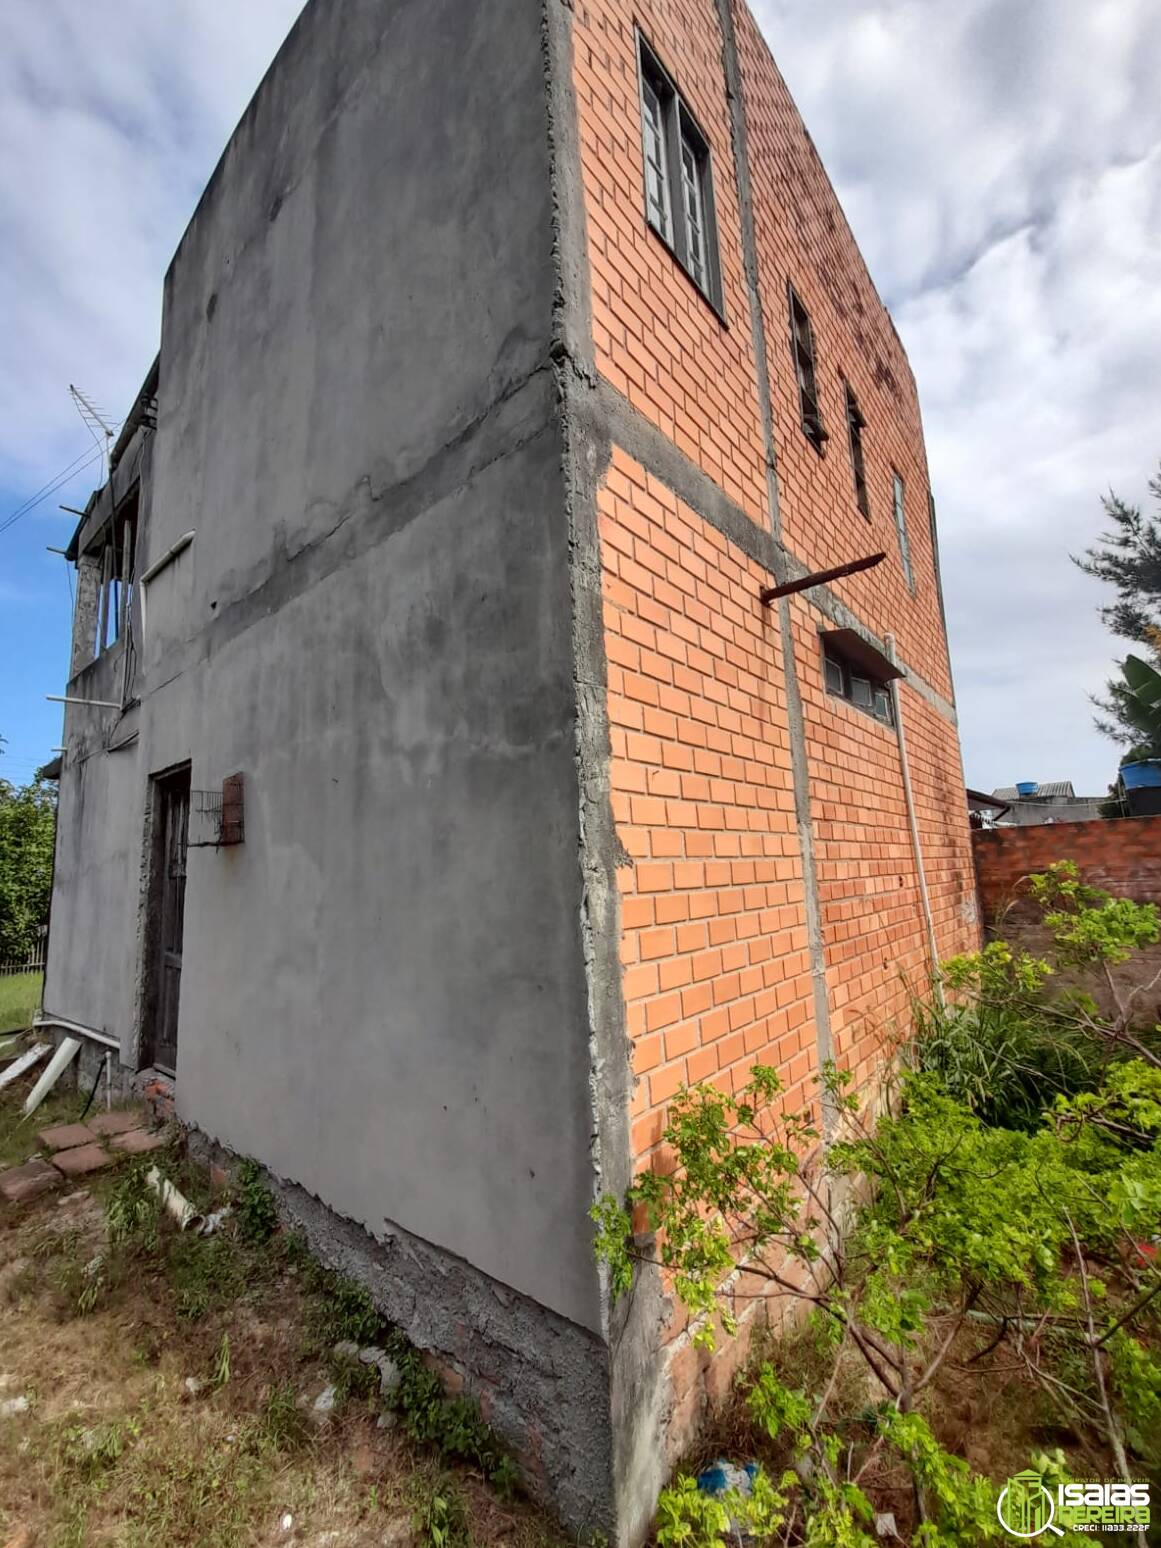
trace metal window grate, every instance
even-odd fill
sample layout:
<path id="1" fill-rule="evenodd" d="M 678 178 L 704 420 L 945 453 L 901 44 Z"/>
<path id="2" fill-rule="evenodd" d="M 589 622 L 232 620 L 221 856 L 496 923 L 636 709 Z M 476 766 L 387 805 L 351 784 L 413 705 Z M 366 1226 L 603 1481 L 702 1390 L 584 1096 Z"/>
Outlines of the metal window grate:
<path id="1" fill-rule="evenodd" d="M 243 843 L 245 838 L 243 786 L 243 777 L 239 772 L 224 780 L 221 790 L 192 790 L 191 796 L 189 848 L 221 848 Z"/>

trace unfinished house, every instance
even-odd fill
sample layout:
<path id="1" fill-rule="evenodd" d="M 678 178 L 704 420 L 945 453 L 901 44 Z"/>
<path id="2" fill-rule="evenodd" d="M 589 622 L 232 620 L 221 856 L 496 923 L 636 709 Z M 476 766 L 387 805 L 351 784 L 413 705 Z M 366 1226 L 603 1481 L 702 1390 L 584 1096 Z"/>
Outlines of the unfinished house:
<path id="1" fill-rule="evenodd" d="M 640 1541 L 662 1480 L 727 1381 L 741 1343 L 710 1363 L 655 1287 L 612 1307 L 593 1258 L 588 1206 L 651 1161 L 669 1100 L 682 1082 L 742 1083 L 755 1060 L 774 1065 L 804 1104 L 824 1059 L 872 1076 L 883 1029 L 907 1014 L 903 976 L 976 941 L 974 886 L 929 483 L 914 379 L 815 151 L 752 17 L 740 0 L 311 0 L 273 64 L 213 174 L 165 277 L 159 360 L 74 539 L 78 591 L 44 1017 L 85 1040 L 82 1069 L 113 1053 L 116 1079 L 171 1090 L 178 1118 L 217 1143 L 262 1161 L 320 1252 L 370 1285 L 384 1310 L 473 1393 L 566 1523 Z"/>

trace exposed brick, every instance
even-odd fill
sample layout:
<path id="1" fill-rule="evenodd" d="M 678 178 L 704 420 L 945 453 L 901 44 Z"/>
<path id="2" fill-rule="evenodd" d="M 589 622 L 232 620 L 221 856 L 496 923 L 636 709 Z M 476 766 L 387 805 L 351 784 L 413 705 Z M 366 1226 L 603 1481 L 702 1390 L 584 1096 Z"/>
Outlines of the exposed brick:
<path id="1" fill-rule="evenodd" d="M 781 624 L 758 600 L 771 575 L 617 444 L 597 500 L 607 654 L 613 815 L 628 863 L 617 868 L 627 1032 L 636 1045 L 632 1140 L 638 1168 L 655 1163 L 668 1104 L 682 1081 L 712 1080 L 722 1091 L 738 1091 L 757 1060 L 779 1069 L 792 1109 L 817 1101 L 818 1048 Z M 574 72 L 589 243 L 590 294 L 596 369 L 765 533 L 772 524 L 720 22 L 716 0 L 589 0 L 573 10 Z M 747 126 L 758 282 L 778 467 L 779 515 L 784 542 L 813 570 L 882 548 L 886 562 L 833 588 L 871 631 L 895 636 L 902 658 L 947 699 L 951 684 L 928 515 L 929 485 L 917 396 L 907 359 L 780 74 L 745 6 L 733 5 Z M 881 1066 L 884 1030 L 906 1024 L 909 990 L 927 971 L 927 940 L 895 731 L 826 692 L 818 630 L 832 626 L 809 591 L 790 599 L 790 642 L 803 705 L 811 825 L 832 1040 L 838 1061 L 866 1083 Z M 665 65 L 712 147 L 724 325 L 645 221 L 636 42 L 638 26 Z M 956 727 L 906 682 L 901 691 L 917 817 L 939 954 L 969 949 L 978 939 L 974 880 Z M 787 318 L 787 281 L 804 301 L 813 325 L 820 406 L 830 437 L 824 457 L 804 437 Z M 710 1375 L 686 1353 L 673 1368 L 669 1447 L 689 1438 L 707 1404 L 725 1397 L 741 1345 Z M 845 388 L 849 381 L 862 408 L 870 519 L 858 511 L 846 441 Z M 895 471 L 902 475 L 914 590 L 903 574 L 890 494 Z"/>
<path id="2" fill-rule="evenodd" d="M 1161 815 L 980 830 L 971 835 L 983 913 L 990 922 L 1011 904 L 1021 905 L 1026 896 L 1025 878 L 1062 859 L 1075 861 L 1086 883 L 1138 902 L 1161 904 Z"/>

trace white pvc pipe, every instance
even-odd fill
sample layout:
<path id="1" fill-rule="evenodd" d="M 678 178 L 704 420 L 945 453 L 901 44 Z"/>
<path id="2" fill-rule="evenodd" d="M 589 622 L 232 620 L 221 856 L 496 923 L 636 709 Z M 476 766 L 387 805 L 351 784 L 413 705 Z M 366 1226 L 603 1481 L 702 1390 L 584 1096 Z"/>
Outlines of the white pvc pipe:
<path id="1" fill-rule="evenodd" d="M 143 586 L 152 581 L 165 567 L 191 544 L 195 536 L 195 531 L 190 530 L 180 537 L 152 564 L 141 575 L 139 584 Z"/>
<path id="2" fill-rule="evenodd" d="M 120 1043 L 118 1039 L 106 1033 L 60 1017 L 38 1014 L 34 1016 L 33 1029 L 42 1026 L 53 1026 L 62 1028 L 69 1032 L 77 1034 L 120 1052 Z"/>
<path id="3" fill-rule="evenodd" d="M 168 1179 L 163 1177 L 155 1165 L 146 1175 L 146 1183 L 160 1195 L 164 1206 L 173 1217 L 182 1231 L 189 1229 L 200 1232 L 205 1223 L 204 1218 Z"/>
<path id="4" fill-rule="evenodd" d="M 47 702 L 56 702 L 68 705 L 111 708 L 119 710 L 123 707 L 119 702 L 90 699 L 72 696 L 45 695 Z"/>
<path id="5" fill-rule="evenodd" d="M 898 689 L 898 679 L 893 679 L 890 684 L 902 774 L 903 790 L 918 880 L 922 914 L 926 933 L 934 991 L 941 1004 L 943 1000 L 942 986 L 939 975 L 939 958 L 916 812 L 908 758 L 901 699 Z M 891 665 L 897 665 L 895 642 L 893 634 L 887 634 L 884 638 Z"/>
<path id="6" fill-rule="evenodd" d="M 29 1116 L 36 1110 L 55 1085 L 66 1067 L 76 1057 L 81 1045 L 78 1039 L 67 1036 L 61 1043 L 23 1105 L 22 1111 L 24 1116 Z"/>
<path id="7" fill-rule="evenodd" d="M 6 1070 L 0 1076 L 0 1090 L 11 1083 L 41 1060 L 51 1049 L 52 1044 L 44 1043 L 35 1046 L 22 1055 Z"/>

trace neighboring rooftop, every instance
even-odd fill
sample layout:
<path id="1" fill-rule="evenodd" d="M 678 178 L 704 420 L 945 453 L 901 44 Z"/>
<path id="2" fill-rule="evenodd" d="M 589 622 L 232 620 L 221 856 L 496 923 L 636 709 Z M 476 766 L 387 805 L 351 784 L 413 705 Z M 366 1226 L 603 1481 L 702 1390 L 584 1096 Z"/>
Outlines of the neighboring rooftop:
<path id="1" fill-rule="evenodd" d="M 1037 784 L 1029 791 L 1018 786 L 1000 787 L 993 790 L 992 795 L 995 799 L 1006 802 L 1024 799 L 1043 800 L 1101 799 L 1097 798 L 1077 797 L 1071 781 L 1057 781 Z"/>

